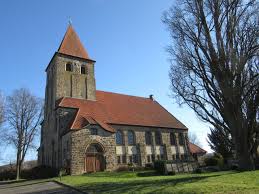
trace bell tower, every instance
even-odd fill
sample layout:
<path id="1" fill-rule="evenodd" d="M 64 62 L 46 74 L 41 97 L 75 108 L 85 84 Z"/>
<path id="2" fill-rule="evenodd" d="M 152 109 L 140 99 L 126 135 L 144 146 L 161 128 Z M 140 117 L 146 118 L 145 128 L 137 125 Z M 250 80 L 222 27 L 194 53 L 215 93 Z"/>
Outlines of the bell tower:
<path id="1" fill-rule="evenodd" d="M 85 99 L 90 100 L 95 100 L 96 98 L 95 93 L 96 89 L 94 67 L 95 61 L 91 59 L 88 54 L 71 24 L 68 27 L 63 39 L 57 51 L 54 55 L 51 61 L 46 70 L 47 74 L 46 97 L 49 101 L 51 107 L 55 106 L 55 101 L 62 97 L 68 97 Z"/>
<path id="2" fill-rule="evenodd" d="M 51 166 L 58 167 L 62 164 L 61 158 L 61 145 L 59 127 L 59 115 L 56 111 L 56 104 L 59 99 L 63 97 L 77 98 L 95 101 L 96 97 L 96 89 L 94 67 L 95 61 L 91 59 L 82 44 L 71 24 L 68 27 L 63 39 L 57 51 L 52 58 L 46 69 L 47 79 L 46 77 L 45 100 L 44 120 L 42 124 L 41 137 L 41 145 L 39 151 L 39 160 L 41 164 L 46 164 Z"/>

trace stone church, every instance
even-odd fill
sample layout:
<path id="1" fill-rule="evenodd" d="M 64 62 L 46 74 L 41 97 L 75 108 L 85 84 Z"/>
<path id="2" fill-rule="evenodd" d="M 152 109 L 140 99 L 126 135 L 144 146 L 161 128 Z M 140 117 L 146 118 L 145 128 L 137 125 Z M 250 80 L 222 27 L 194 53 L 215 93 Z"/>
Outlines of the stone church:
<path id="1" fill-rule="evenodd" d="M 126 165 L 131 164 L 138 166 L 145 166 L 157 160 L 163 159 L 167 160 L 186 161 L 190 155 L 190 150 L 188 144 L 187 128 L 155 100 L 152 95 L 147 98 L 96 90 L 95 69 L 95 61 L 90 58 L 76 33 L 70 24 L 57 51 L 53 56 L 46 69 L 45 111 L 41 132 L 41 142 L 38 152 L 38 160 L 40 164 L 52 166 L 58 168 L 65 168 L 69 169 L 70 174 L 81 174 L 87 172 L 93 172 L 106 170 L 110 171 Z"/>

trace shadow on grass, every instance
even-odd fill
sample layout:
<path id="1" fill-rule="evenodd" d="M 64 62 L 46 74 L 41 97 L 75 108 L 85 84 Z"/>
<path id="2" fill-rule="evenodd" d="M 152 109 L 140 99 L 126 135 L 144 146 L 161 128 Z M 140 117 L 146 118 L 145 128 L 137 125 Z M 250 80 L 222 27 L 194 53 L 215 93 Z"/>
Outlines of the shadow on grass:
<path id="1" fill-rule="evenodd" d="M 107 177 L 112 178 L 131 178 L 136 177 L 136 172 L 127 171 L 129 172 L 123 171 L 125 172 L 105 172 L 89 173 L 82 175 L 84 176 L 97 178 L 101 177 L 100 178 L 102 177 L 107 178 Z"/>
<path id="2" fill-rule="evenodd" d="M 215 177 L 220 176 L 222 175 L 209 175 L 207 176 L 194 177 L 174 178 L 172 175 L 172 178 L 168 177 L 165 178 L 167 179 L 143 180 L 133 180 L 117 182 L 113 182 L 109 183 L 105 182 L 95 182 L 78 185 L 77 189 L 78 188 L 83 191 L 91 193 L 133 193 L 148 192 L 152 193 L 157 192 L 159 193 L 170 186 L 175 186 L 179 184 L 183 184 L 197 182 L 206 179 L 210 177 Z M 141 176 L 147 176 L 147 174 L 141 172 Z"/>
<path id="3" fill-rule="evenodd" d="M 137 176 L 140 177 L 144 177 L 157 176 L 161 176 L 161 175 L 154 171 L 148 171 L 144 172 L 141 172 L 137 173 Z"/>

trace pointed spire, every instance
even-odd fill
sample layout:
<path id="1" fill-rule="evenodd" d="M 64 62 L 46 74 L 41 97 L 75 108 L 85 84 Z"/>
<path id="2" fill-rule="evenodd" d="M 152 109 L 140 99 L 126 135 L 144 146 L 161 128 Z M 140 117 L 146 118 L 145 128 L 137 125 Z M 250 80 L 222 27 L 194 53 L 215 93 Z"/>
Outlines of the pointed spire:
<path id="1" fill-rule="evenodd" d="M 82 58 L 89 59 L 90 59 L 88 54 L 80 40 L 78 36 L 73 28 L 71 24 L 69 24 L 69 25 L 62 41 L 59 47 L 58 52 L 64 54 L 65 54 Z"/>

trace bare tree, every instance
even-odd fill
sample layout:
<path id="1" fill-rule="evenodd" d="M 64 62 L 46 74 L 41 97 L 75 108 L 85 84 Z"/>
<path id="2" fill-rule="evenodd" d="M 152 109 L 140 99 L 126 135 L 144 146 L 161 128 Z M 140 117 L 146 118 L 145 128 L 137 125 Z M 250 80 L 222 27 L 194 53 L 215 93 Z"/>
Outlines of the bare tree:
<path id="1" fill-rule="evenodd" d="M 259 50 L 259 12 L 257 0 L 181 0 L 165 13 L 163 20 L 171 33 L 172 43 L 168 50 L 172 58 L 171 62 L 170 77 L 172 91 L 179 104 L 186 104 L 195 111 L 202 120 L 222 129 L 229 131 L 233 139 L 235 153 L 238 160 L 240 170 L 250 170 L 254 169 L 254 161 L 253 154 L 255 150 L 256 143 L 255 138 L 258 132 L 256 121 L 256 117 L 259 113 Z"/>
<path id="2" fill-rule="evenodd" d="M 196 134 L 197 133 L 191 132 L 189 130 L 188 134 L 188 138 L 190 142 L 199 146 L 201 146 L 201 144 Z"/>
<path id="3" fill-rule="evenodd" d="M 25 157 L 28 150 L 33 147 L 34 140 L 37 133 L 42 118 L 43 112 L 42 100 L 38 98 L 31 94 L 29 90 L 25 89 L 20 89 L 14 91 L 12 95 L 7 97 L 6 108 L 6 113 L 7 127 L 5 135 L 5 140 L 16 148 L 16 159 L 17 179 L 21 178 L 20 177 L 21 169 Z"/>

